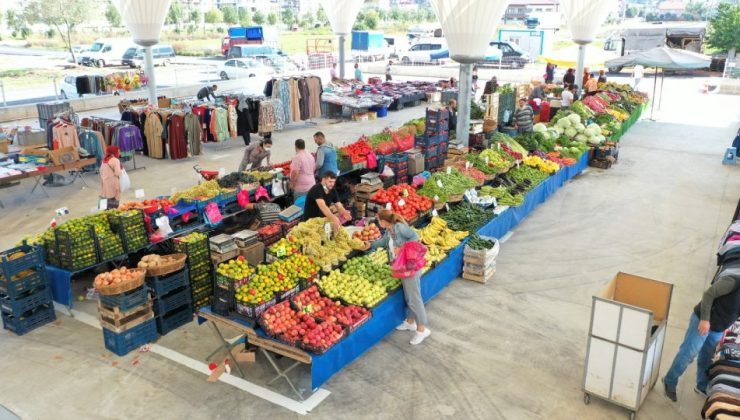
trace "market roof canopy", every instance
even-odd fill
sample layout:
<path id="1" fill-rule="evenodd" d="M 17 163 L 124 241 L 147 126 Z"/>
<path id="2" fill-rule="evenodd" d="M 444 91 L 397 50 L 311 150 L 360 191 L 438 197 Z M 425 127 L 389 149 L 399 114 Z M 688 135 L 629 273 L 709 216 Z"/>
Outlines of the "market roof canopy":
<path id="1" fill-rule="evenodd" d="M 358 13 L 364 4 L 364 0 L 320 0 L 320 3 L 323 8 L 335 35 L 346 35 L 350 34 Z"/>
<path id="2" fill-rule="evenodd" d="M 163 25 L 170 6 L 170 0 L 120 0 L 116 2 L 118 9 L 125 24 L 128 28 L 136 44 L 146 47 L 155 45 L 159 42 L 161 29 Z"/>
<path id="3" fill-rule="evenodd" d="M 497 48 L 493 47 L 489 47 L 486 52 L 483 58 L 484 61 L 499 61 L 502 57 L 501 51 Z M 443 49 L 429 55 L 432 60 L 437 60 L 451 57 L 448 49 Z"/>
<path id="4" fill-rule="evenodd" d="M 586 0 L 562 0 L 561 2 L 572 36 L 573 41 L 579 44 L 587 44 L 593 41 L 596 34 L 600 29 L 610 12 L 616 8 L 618 2 L 615 0 L 604 0 L 600 1 Z"/>
<path id="5" fill-rule="evenodd" d="M 557 50 L 551 52 L 540 56 L 541 59 L 545 61 L 561 67 L 576 67 L 578 55 L 579 47 L 576 45 Z M 586 50 L 584 67 L 595 68 L 603 68 L 606 61 L 611 59 L 616 58 L 616 54 L 590 45 L 585 46 Z"/>
<path id="6" fill-rule="evenodd" d="M 654 67 L 672 70 L 687 69 L 695 69 L 708 68 L 711 63 L 711 57 L 690 51 L 665 47 L 658 47 L 632 55 L 630 55 L 609 60 L 605 64 L 609 67 L 625 67 L 639 65 L 646 67 Z"/>
<path id="7" fill-rule="evenodd" d="M 449 49 L 451 58 L 460 63 L 474 63 L 480 61 L 485 57 L 490 41 L 493 37 L 497 25 L 508 5 L 510 0 L 431 0 L 431 4 L 441 24 Z"/>

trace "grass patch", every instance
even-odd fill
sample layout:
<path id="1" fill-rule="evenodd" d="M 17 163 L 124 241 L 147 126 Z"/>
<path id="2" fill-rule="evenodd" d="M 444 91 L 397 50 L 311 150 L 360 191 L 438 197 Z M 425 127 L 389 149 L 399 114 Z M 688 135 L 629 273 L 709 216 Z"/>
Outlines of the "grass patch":
<path id="1" fill-rule="evenodd" d="M 15 78 L 24 77 L 32 74 L 33 70 L 29 68 L 19 68 L 15 69 L 0 70 L 0 78 Z"/>

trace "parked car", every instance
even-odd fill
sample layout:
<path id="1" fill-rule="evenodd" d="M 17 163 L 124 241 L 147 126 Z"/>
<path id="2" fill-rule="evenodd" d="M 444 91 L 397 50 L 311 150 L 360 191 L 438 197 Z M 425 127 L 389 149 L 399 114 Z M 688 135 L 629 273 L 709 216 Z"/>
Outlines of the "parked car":
<path id="1" fill-rule="evenodd" d="M 72 75 L 68 75 L 63 78 L 61 84 L 59 92 L 59 97 L 62 99 L 70 99 L 86 97 L 97 96 L 104 93 L 93 93 L 79 94 L 77 88 L 77 76 Z M 115 89 L 112 93 L 117 96 L 123 92 Z"/>
<path id="2" fill-rule="evenodd" d="M 229 49 L 227 59 L 235 58 L 260 58 L 277 55 L 284 55 L 281 50 L 264 45 L 253 45 L 248 44 L 244 45 L 234 45 Z"/>
<path id="3" fill-rule="evenodd" d="M 78 65 L 83 63 L 82 62 L 82 56 L 84 52 L 89 51 L 90 47 L 90 45 L 77 45 L 72 47 L 72 49 L 74 52 L 76 59 Z M 67 58 L 68 63 L 73 61 L 72 54 L 69 54 Z"/>
<path id="4" fill-rule="evenodd" d="M 171 63 L 176 56 L 174 48 L 171 45 L 162 44 L 152 47 L 153 66 L 165 66 Z M 144 66 L 145 52 L 143 48 L 140 48 L 136 53 L 132 61 L 133 65 L 131 67 L 139 68 Z"/>
<path id="5" fill-rule="evenodd" d="M 132 67 L 130 68 L 135 68 L 136 66 L 134 62 L 134 58 L 140 53 L 143 54 L 145 50 L 141 47 L 131 47 L 127 49 L 122 58 L 122 65 Z"/>
<path id="6" fill-rule="evenodd" d="M 502 65 L 515 69 L 522 68 L 532 60 L 528 53 L 522 50 L 516 44 L 503 41 L 491 41 L 488 46 L 494 47 L 501 51 L 502 55 Z"/>
<path id="7" fill-rule="evenodd" d="M 442 38 L 433 38 L 429 39 L 421 39 L 407 50 L 401 54 L 401 61 L 403 64 L 422 63 L 428 63 L 432 62 L 431 55 L 444 49 L 447 49 L 446 41 Z"/>
<path id="8" fill-rule="evenodd" d="M 108 65 L 121 65 L 124 53 L 130 48 L 134 46 L 132 40 L 122 39 L 100 39 L 91 45 L 90 49 L 82 54 L 82 64 L 89 66 L 104 67 Z"/>
<path id="9" fill-rule="evenodd" d="M 276 73 L 282 74 L 299 72 L 301 70 L 300 66 L 287 56 L 279 56 L 268 56 L 263 58 L 259 60 L 266 65 L 274 69 Z"/>
<path id="10" fill-rule="evenodd" d="M 253 77 L 261 77 L 268 78 L 275 74 L 275 70 L 272 68 L 254 59 L 228 59 L 219 69 L 219 75 L 222 80 L 237 79 L 241 79 Z"/>

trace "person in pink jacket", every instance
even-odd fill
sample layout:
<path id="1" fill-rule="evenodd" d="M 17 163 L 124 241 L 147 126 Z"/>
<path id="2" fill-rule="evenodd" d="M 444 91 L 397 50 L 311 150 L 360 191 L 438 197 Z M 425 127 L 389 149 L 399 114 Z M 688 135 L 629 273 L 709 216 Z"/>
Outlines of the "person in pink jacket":
<path id="1" fill-rule="evenodd" d="M 120 180 L 122 172 L 122 164 L 119 159 L 120 157 L 120 151 L 117 146 L 111 145 L 106 148 L 106 154 L 102 162 L 99 172 L 101 180 L 101 192 L 100 197 L 107 199 L 107 208 L 112 209 L 117 208 L 121 197 Z"/>

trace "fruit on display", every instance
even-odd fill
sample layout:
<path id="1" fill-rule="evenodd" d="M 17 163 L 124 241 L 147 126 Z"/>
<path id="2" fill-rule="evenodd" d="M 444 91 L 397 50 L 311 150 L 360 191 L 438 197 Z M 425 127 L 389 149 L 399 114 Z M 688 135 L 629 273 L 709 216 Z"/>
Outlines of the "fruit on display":
<path id="1" fill-rule="evenodd" d="M 483 238 L 475 233 L 471 235 L 471 236 L 468 242 L 467 241 L 467 246 L 474 250 L 489 250 L 495 246 L 495 241 Z"/>
<path id="2" fill-rule="evenodd" d="M 221 277 L 217 277 L 217 282 L 221 284 L 232 282 L 238 284 L 246 282 L 255 273 L 255 269 L 249 265 L 243 255 L 222 263 L 218 265 L 216 271 Z"/>
<path id="3" fill-rule="evenodd" d="M 291 160 L 272 164 L 273 169 L 276 169 L 281 170 L 284 176 L 290 176 L 290 169 L 292 162 Z"/>
<path id="4" fill-rule="evenodd" d="M 127 211 L 115 210 L 109 211 L 110 224 L 118 233 L 122 238 L 126 247 L 126 252 L 132 252 L 140 249 L 149 244 L 149 238 L 145 224 L 144 213 L 140 210 L 136 209 L 126 210 Z"/>
<path id="5" fill-rule="evenodd" d="M 200 232 L 194 232 L 185 236 L 178 238 L 179 242 L 186 244 L 194 244 L 200 242 L 207 241 L 209 237 L 205 234 Z"/>
<path id="6" fill-rule="evenodd" d="M 467 167 L 466 162 L 458 161 L 450 165 L 459 171 L 465 176 L 474 180 L 479 184 L 482 184 L 486 179 L 486 173 L 472 166 Z"/>
<path id="7" fill-rule="evenodd" d="M 468 231 L 454 231 L 448 227 L 448 222 L 439 217 L 433 217 L 428 225 L 418 231 L 421 241 L 426 245 L 434 245 L 445 251 L 448 251 L 459 246 L 461 240 L 462 240 L 468 236 Z"/>
<path id="8" fill-rule="evenodd" d="M 253 170 L 249 171 L 245 171 L 244 173 L 250 176 L 258 181 L 266 181 L 271 180 L 274 178 L 274 174 L 268 170 L 264 171 L 258 170 Z"/>
<path id="9" fill-rule="evenodd" d="M 372 308 L 387 296 L 386 288 L 379 284 L 370 281 L 360 276 L 343 273 L 338 270 L 333 270 L 328 274 L 317 281 L 320 287 L 322 292 L 331 298 L 338 298 L 350 304 L 354 304 L 368 308 Z"/>
<path id="10" fill-rule="evenodd" d="M 221 193 L 221 188 L 216 180 L 211 180 L 209 181 L 205 181 L 198 185 L 192 187 L 186 190 L 177 192 L 171 196 L 170 200 L 174 203 L 178 203 L 181 199 L 200 200 L 208 200 L 213 198 Z"/>
<path id="11" fill-rule="evenodd" d="M 301 314 L 291 308 L 289 302 L 285 301 L 275 305 L 266 310 L 260 317 L 260 323 L 269 334 L 277 336 L 287 333 L 289 337 L 301 335 L 302 336 L 309 327 L 307 324 L 304 330 L 295 328 L 301 323 Z"/>
<path id="12" fill-rule="evenodd" d="M 339 150 L 341 151 L 351 159 L 352 164 L 358 164 L 356 163 L 366 162 L 368 154 L 372 153 L 372 149 L 369 143 L 365 139 L 361 139 L 347 146 L 341 147 Z"/>
<path id="13" fill-rule="evenodd" d="M 530 155 L 523 159 L 523 163 L 528 166 L 536 168 L 545 173 L 550 174 L 557 172 L 561 168 L 558 164 L 552 161 L 544 159 L 538 156 L 534 155 Z"/>
<path id="14" fill-rule="evenodd" d="M 164 198 L 149 199 L 141 201 L 130 201 L 119 205 L 118 209 L 124 211 L 134 209 L 141 209 L 151 213 L 155 211 L 165 209 L 176 204 L 167 198 L 163 197 Z"/>
<path id="15" fill-rule="evenodd" d="M 286 238 L 282 238 L 274 244 L 269 247 L 269 253 L 275 256 L 280 257 L 291 255 L 300 252 L 300 244 L 291 234 Z"/>
<path id="16" fill-rule="evenodd" d="M 319 324 L 314 328 L 310 329 L 305 335 L 301 341 L 301 345 L 308 350 L 318 352 L 322 352 L 333 346 L 344 337 L 344 328 L 338 324 L 331 322 L 324 322 Z"/>
<path id="17" fill-rule="evenodd" d="M 379 227 L 374 223 L 370 223 L 360 231 L 353 233 L 353 238 L 361 240 L 366 242 L 370 242 L 374 241 L 378 239 L 382 236 Z"/>
<path id="18" fill-rule="evenodd" d="M 137 271 L 132 271 L 125 267 L 118 268 L 120 269 L 115 269 L 109 272 L 98 274 L 95 278 L 93 284 L 95 288 L 129 282 L 136 279 L 140 275 Z"/>
<path id="19" fill-rule="evenodd" d="M 144 269 L 153 268 L 157 267 L 161 265 L 163 260 L 161 256 L 156 254 L 150 254 L 143 257 L 138 263 L 138 267 Z"/>
<path id="20" fill-rule="evenodd" d="M 342 268 L 342 272 L 347 274 L 359 276 L 372 282 L 383 286 L 388 290 L 394 290 L 401 286 L 401 280 L 393 277 L 391 273 L 391 268 L 387 261 L 383 264 L 378 264 L 369 256 L 360 256 L 348 260 Z"/>
<path id="21" fill-rule="evenodd" d="M 476 231 L 490 220 L 494 218 L 495 216 L 492 210 L 487 210 L 477 205 L 465 202 L 456 206 L 441 216 L 447 223 L 447 227 L 456 231 Z"/>
<path id="22" fill-rule="evenodd" d="M 345 261 L 348 254 L 355 250 L 362 250 L 365 246 L 363 241 L 351 238 L 345 229 L 341 229 L 329 239 L 325 230 L 325 226 L 328 221 L 326 218 L 314 218 L 296 225 L 290 232 L 291 236 L 301 243 L 303 248 L 303 254 L 312 258 L 320 266 L 327 271 L 341 262 Z"/>
<path id="23" fill-rule="evenodd" d="M 247 184 L 257 182 L 258 180 L 257 178 L 249 174 L 242 172 L 233 172 L 222 177 L 217 180 L 218 184 L 221 188 L 226 188 L 231 189 L 238 188 L 242 184 Z"/>
<path id="24" fill-rule="evenodd" d="M 370 312 L 366 309 L 355 305 L 344 305 L 338 301 L 334 301 L 321 295 L 317 286 L 313 286 L 296 295 L 292 300 L 293 305 L 302 313 L 310 315 L 321 321 L 335 322 L 343 326 L 350 327 L 370 316 Z"/>
<path id="25" fill-rule="evenodd" d="M 449 176 L 446 171 L 437 172 L 427 179 L 424 184 L 419 190 L 419 194 L 431 198 L 438 196 L 440 202 L 446 202 L 450 196 L 463 194 L 467 189 L 476 187 L 478 182 L 462 174 L 456 169 L 452 168 Z"/>
<path id="26" fill-rule="evenodd" d="M 384 206 L 390 202 L 392 211 L 402 216 L 406 221 L 410 221 L 417 217 L 418 213 L 429 211 L 432 207 L 433 203 L 431 197 L 427 197 L 419 195 L 414 187 L 407 184 L 394 185 L 387 190 L 382 188 L 371 197 L 372 202 L 380 204 Z"/>
<path id="27" fill-rule="evenodd" d="M 271 237 L 278 234 L 282 234 L 282 227 L 278 224 L 272 224 L 259 228 L 257 231 L 260 238 L 264 238 Z"/>
<path id="28" fill-rule="evenodd" d="M 298 286 L 300 278 L 304 280 L 315 278 L 320 270 L 319 266 L 313 262 L 311 258 L 300 254 L 295 254 L 285 259 L 281 259 L 269 264 L 261 264 L 257 266 L 256 274 L 246 283 L 236 287 L 236 301 L 248 304 L 261 304 L 269 301 L 278 294 L 290 291 Z"/>
<path id="29" fill-rule="evenodd" d="M 389 264 L 389 256 L 387 250 L 384 248 L 379 248 L 367 256 L 376 264 L 382 265 Z"/>

